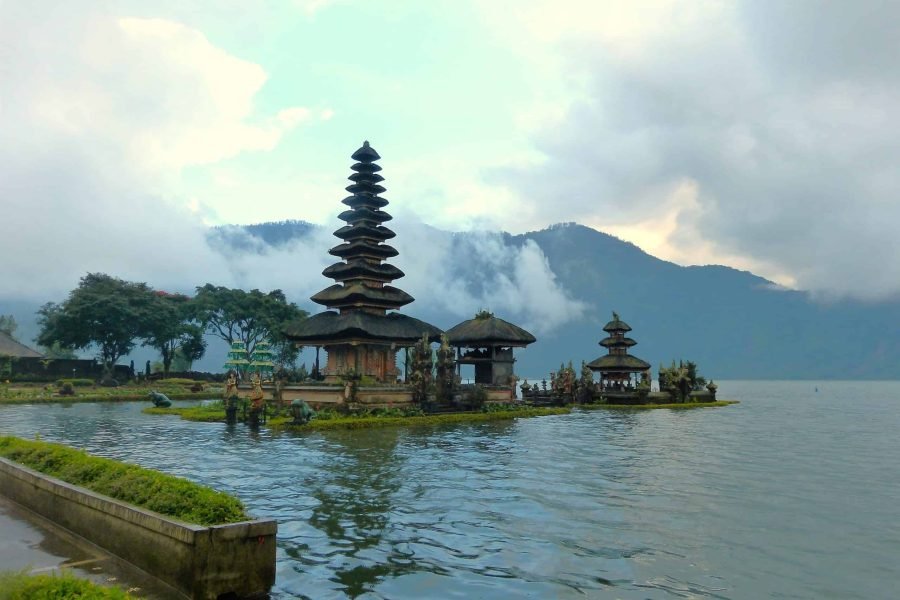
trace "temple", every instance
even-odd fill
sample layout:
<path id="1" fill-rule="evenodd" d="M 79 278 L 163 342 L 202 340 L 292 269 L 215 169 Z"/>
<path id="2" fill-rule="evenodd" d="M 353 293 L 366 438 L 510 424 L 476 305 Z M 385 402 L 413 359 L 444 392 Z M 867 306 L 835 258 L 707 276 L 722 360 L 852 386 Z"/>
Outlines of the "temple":
<path id="1" fill-rule="evenodd" d="M 407 292 L 388 284 L 404 276 L 402 270 L 384 261 L 398 255 L 397 250 L 384 242 L 395 237 L 395 233 L 382 224 L 393 218 L 384 209 L 389 201 L 378 195 L 386 190 L 382 185 L 381 167 L 374 163 L 381 157 L 366 141 L 351 157 L 356 163 L 352 165 L 351 184 L 344 189 L 352 194 L 341 202 L 350 207 L 338 216 L 347 224 L 333 233 L 342 241 L 328 252 L 342 260 L 324 269 L 323 274 L 337 282 L 312 296 L 311 300 L 330 309 L 289 326 L 284 331 L 285 336 L 299 345 L 317 347 L 316 372 L 319 372 L 318 349 L 323 347 L 327 354 L 326 367 L 321 371 L 327 382 L 334 382 L 349 374 L 369 378 L 381 383 L 393 383 L 402 377 L 395 360 L 398 349 L 412 346 L 424 335 L 434 342 L 438 340 L 442 330 L 434 326 L 395 311 L 415 300 Z"/>
<path id="2" fill-rule="evenodd" d="M 599 389 L 602 393 L 631 391 L 636 389 L 641 379 L 645 380 L 649 390 L 649 376 L 650 364 L 641 359 L 629 354 L 628 349 L 638 343 L 634 340 L 624 335 L 632 329 L 629 325 L 620 319 L 618 314 L 613 311 L 613 319 L 602 328 L 609 335 L 598 343 L 608 349 L 608 354 L 588 363 L 587 367 L 594 372 L 598 372 L 600 376 Z"/>
<path id="3" fill-rule="evenodd" d="M 476 384 L 499 386 L 515 386 L 513 365 L 515 361 L 513 354 L 513 347 L 524 347 L 536 341 L 535 337 L 529 332 L 486 311 L 477 313 L 475 318 L 465 321 L 448 330 L 446 334 L 450 345 L 456 349 L 457 374 L 463 365 L 468 364 L 474 365 L 475 375 L 474 380 Z"/>

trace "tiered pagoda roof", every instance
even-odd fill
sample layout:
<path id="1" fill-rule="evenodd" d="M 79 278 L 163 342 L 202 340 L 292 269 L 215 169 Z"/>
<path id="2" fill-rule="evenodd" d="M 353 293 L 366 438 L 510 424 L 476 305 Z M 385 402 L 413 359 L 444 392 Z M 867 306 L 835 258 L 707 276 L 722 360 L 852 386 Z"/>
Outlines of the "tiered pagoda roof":
<path id="1" fill-rule="evenodd" d="M 381 166 L 374 163 L 381 157 L 366 141 L 351 157 L 356 163 L 352 165 L 351 184 L 345 188 L 351 195 L 341 201 L 350 208 L 338 215 L 346 224 L 333 233 L 343 241 L 328 252 L 342 260 L 324 269 L 323 275 L 335 280 L 334 284 L 312 296 L 311 300 L 333 310 L 318 314 L 287 327 L 284 332 L 289 338 L 305 344 L 335 342 L 343 340 L 413 342 L 425 334 L 434 339 L 442 333 L 439 329 L 416 319 L 396 313 L 386 313 L 413 302 L 414 298 L 404 291 L 388 284 L 405 275 L 400 269 L 383 261 L 398 254 L 397 250 L 384 242 L 395 237 L 395 233 L 382 224 L 393 218 L 383 209 L 389 202 L 378 195 L 386 190 L 382 185 Z"/>
<path id="2" fill-rule="evenodd" d="M 650 364 L 637 357 L 628 354 L 628 348 L 635 346 L 637 342 L 629 337 L 625 337 L 625 333 L 631 331 L 631 327 L 619 318 L 618 314 L 614 312 L 613 319 L 604 326 L 603 330 L 610 334 L 598 343 L 608 349 L 608 354 L 598 358 L 587 365 L 590 369 L 603 372 L 607 371 L 622 372 L 636 372 L 650 369 Z"/>

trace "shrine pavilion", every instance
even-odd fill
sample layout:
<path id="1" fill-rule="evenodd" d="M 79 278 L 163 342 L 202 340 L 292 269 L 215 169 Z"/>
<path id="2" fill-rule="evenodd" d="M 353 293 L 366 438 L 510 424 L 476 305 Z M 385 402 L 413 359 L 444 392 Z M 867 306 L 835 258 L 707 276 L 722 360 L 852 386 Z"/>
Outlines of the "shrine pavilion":
<path id="1" fill-rule="evenodd" d="M 450 346 L 456 348 L 457 358 L 457 375 L 463 364 L 475 365 L 475 383 L 498 386 L 510 386 L 515 384 L 512 380 L 514 362 L 513 347 L 524 347 L 536 341 L 535 337 L 529 332 L 486 311 L 481 311 L 474 318 L 460 323 L 446 332 Z"/>
<path id="2" fill-rule="evenodd" d="M 620 319 L 618 314 L 613 311 L 613 320 L 606 324 L 603 329 L 609 335 L 598 343 L 608 349 L 608 354 L 598 358 L 587 365 L 590 370 L 600 374 L 599 386 L 601 391 L 624 391 L 636 389 L 642 375 L 649 372 L 650 364 L 643 360 L 630 354 L 628 349 L 636 345 L 636 341 L 624 335 L 632 329 L 629 325 Z M 649 384 L 649 374 L 646 378 Z"/>
<path id="3" fill-rule="evenodd" d="M 382 185 L 381 166 L 374 163 L 381 157 L 366 141 L 351 157 L 356 163 L 352 165 L 351 184 L 345 188 L 351 195 L 341 201 L 350 208 L 338 216 L 347 224 L 333 233 L 343 241 L 328 252 L 342 260 L 324 269 L 323 275 L 335 280 L 335 284 L 312 296 L 311 300 L 330 309 L 288 326 L 283 330 L 286 337 L 299 345 L 317 347 L 316 371 L 318 371 L 318 349 L 323 347 L 327 354 L 327 362 L 323 372 L 326 382 L 335 382 L 348 373 L 370 378 L 381 383 L 395 383 L 401 375 L 396 363 L 397 350 L 413 346 L 424 335 L 436 342 L 442 332 L 437 327 L 395 311 L 415 300 L 407 292 L 388 284 L 404 276 L 402 270 L 384 261 L 398 255 L 398 250 L 383 242 L 395 237 L 395 233 L 382 224 L 393 218 L 383 209 L 389 202 L 378 195 L 386 190 Z"/>

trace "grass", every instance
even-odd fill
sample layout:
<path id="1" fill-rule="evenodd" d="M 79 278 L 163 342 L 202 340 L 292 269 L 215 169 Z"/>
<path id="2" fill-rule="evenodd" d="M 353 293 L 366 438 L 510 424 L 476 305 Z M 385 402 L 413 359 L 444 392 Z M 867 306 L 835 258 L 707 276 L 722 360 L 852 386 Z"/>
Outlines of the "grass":
<path id="1" fill-rule="evenodd" d="M 222 387 L 208 387 L 204 392 L 190 393 L 188 384 L 153 382 L 155 383 L 129 384 L 111 388 L 96 386 L 88 387 L 75 387 L 75 396 L 61 396 L 57 394 L 58 388 L 52 385 L 36 384 L 0 384 L 0 405 L 9 404 L 58 403 L 91 402 L 149 401 L 148 394 L 152 389 L 163 393 L 173 400 L 194 399 L 221 395 Z"/>
<path id="2" fill-rule="evenodd" d="M 371 413 L 367 414 L 343 416 L 331 411 L 320 411 L 317 417 L 305 425 L 292 425 L 292 417 L 271 417 L 268 421 L 268 426 L 273 429 L 299 431 L 314 430 L 352 429 L 399 426 L 427 426 L 454 423 L 467 423 L 562 414 L 568 414 L 571 409 L 566 407 L 548 408 L 515 407 L 487 412 L 466 412 L 429 415 L 424 414 L 408 416 L 399 415 L 397 410 L 389 411 L 385 414 Z M 141 412 L 158 415 L 178 415 L 185 420 L 207 422 L 225 422 L 224 405 L 220 402 L 194 407 L 162 408 L 146 408 Z"/>
<path id="3" fill-rule="evenodd" d="M 122 462 L 90 455 L 80 450 L 57 444 L 6 436 L 0 438 L 0 456 L 61 480 L 154 512 L 187 522 L 202 525 L 216 525 L 244 521 L 250 519 L 240 501 L 233 497 L 187 480 Z"/>
<path id="4" fill-rule="evenodd" d="M 564 414 L 571 412 L 571 408 L 557 407 L 555 408 L 519 408 L 507 410 L 487 412 L 466 412 L 431 415 L 403 416 L 379 416 L 375 415 L 338 417 L 330 419 L 314 419 L 305 425 L 292 425 L 290 417 L 272 418 L 269 422 L 270 428 L 297 431 L 347 429 L 359 429 L 377 427 L 408 426 L 429 426 L 458 423 L 471 423 Z"/>
<path id="5" fill-rule="evenodd" d="M 146 414 L 157 415 L 179 415 L 182 419 L 190 421 L 207 422 L 225 422 L 225 414 L 224 403 L 221 401 L 215 401 L 210 403 L 188 407 L 171 407 L 167 408 L 157 407 L 147 407 L 141 411 Z"/>
<path id="6" fill-rule="evenodd" d="M 78 578 L 68 573 L 56 575 L 30 575 L 26 572 L 12 572 L 8 573 L 0 573 L 0 600 L 128 600 L 135 598 L 119 588 L 113 587 L 103 587 L 87 580 Z"/>
<path id="7" fill-rule="evenodd" d="M 578 407 L 587 410 L 607 409 L 616 410 L 637 410 L 660 409 L 669 409 L 682 410 L 700 408 L 720 407 L 738 403 L 740 401 L 728 400 L 722 400 L 713 402 L 697 402 L 677 403 L 655 404 L 606 404 L 602 403 L 581 405 Z"/>

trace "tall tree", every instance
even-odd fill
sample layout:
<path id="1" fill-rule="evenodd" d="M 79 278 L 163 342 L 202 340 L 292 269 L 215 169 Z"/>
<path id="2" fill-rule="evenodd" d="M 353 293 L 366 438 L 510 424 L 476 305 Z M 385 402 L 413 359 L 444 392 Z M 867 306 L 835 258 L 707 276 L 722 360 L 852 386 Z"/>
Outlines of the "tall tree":
<path id="1" fill-rule="evenodd" d="M 147 333 L 144 337 L 144 343 L 160 352 L 164 374 L 168 375 L 173 360 L 179 355 L 187 362 L 200 359 L 205 351 L 205 343 L 202 337 L 203 331 L 202 327 L 193 321 L 193 312 L 190 299 L 184 295 L 157 291 L 154 295 L 154 314 L 150 321 Z"/>
<path id="2" fill-rule="evenodd" d="M 240 289 L 234 289 L 208 284 L 197 288 L 197 293 L 192 303 L 194 307 L 193 315 L 202 325 L 206 332 L 216 336 L 229 343 L 240 340 L 251 355 L 258 342 L 266 341 L 275 346 L 286 343 L 281 333 L 282 327 L 288 323 L 306 317 L 307 313 L 286 300 L 284 293 L 278 289 L 265 293 L 255 289 L 248 292 Z"/>
<path id="3" fill-rule="evenodd" d="M 18 325 L 13 315 L 0 315 L 0 332 L 7 334 L 10 337 L 18 341 L 16 337 L 16 332 L 18 328 Z"/>
<path id="4" fill-rule="evenodd" d="M 98 350 L 98 357 L 104 366 L 107 376 L 111 376 L 115 363 L 133 349 L 138 339 L 147 336 L 154 315 L 155 297 L 151 289 L 144 283 L 129 282 L 101 273 L 89 273 L 81 279 L 79 284 L 61 304 L 47 303 L 38 311 L 40 330 L 37 341 L 41 346 L 52 347 L 55 342 L 63 347 L 84 349 L 95 346 Z"/>

